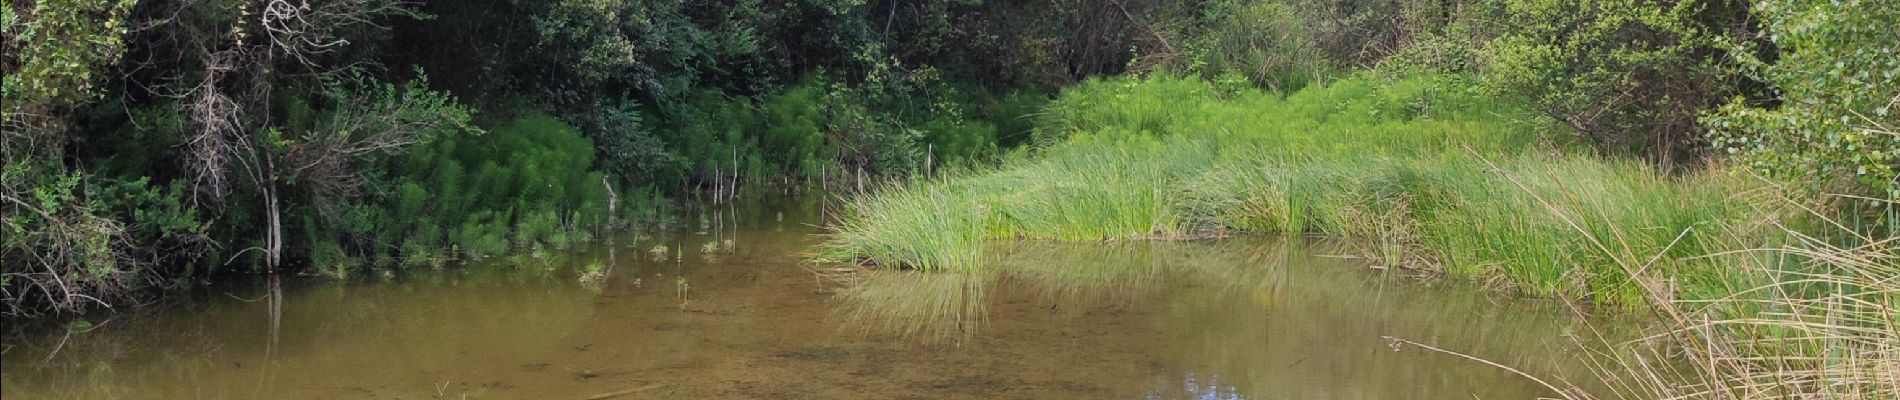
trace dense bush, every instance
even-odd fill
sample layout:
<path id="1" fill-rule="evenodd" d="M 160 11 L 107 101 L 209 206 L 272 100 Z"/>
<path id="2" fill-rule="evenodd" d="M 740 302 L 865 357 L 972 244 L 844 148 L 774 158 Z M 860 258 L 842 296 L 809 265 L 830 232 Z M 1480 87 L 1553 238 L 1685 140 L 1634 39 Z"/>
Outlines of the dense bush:
<path id="1" fill-rule="evenodd" d="M 1708 117 L 1718 136 L 1716 144 L 1728 153 L 1741 155 L 1750 166 L 1768 175 L 1815 183 L 1809 190 L 1843 190 L 1892 199 L 1900 198 L 1900 48 L 1893 45 L 1900 42 L 1900 8 L 1878 1 L 1769 0 L 1758 3 L 1757 13 L 1763 16 L 1775 46 L 1783 49 L 1776 58 L 1747 58 L 1750 71 L 1776 87 L 1784 102 L 1777 108 L 1759 108 L 1739 98 Z M 1742 46 L 1736 53 L 1755 54 L 1761 49 Z M 1845 183 L 1859 188 L 1828 187 Z"/>
<path id="2" fill-rule="evenodd" d="M 1391 79 L 1374 74 L 1364 74 L 1282 96 L 1261 90 L 1228 88 L 1201 80 L 1160 76 L 1137 79 L 1118 78 L 1085 82 L 1067 89 L 1041 113 L 1037 133 L 1042 141 L 1054 144 L 1073 134 L 1234 135 L 1260 135 L 1270 131 L 1281 142 L 1278 153 L 1294 155 L 1376 155 L 1462 151 L 1452 144 L 1490 150 L 1523 148 L 1542 138 L 1529 131 L 1501 129 L 1508 126 L 1538 126 L 1540 120 L 1526 117 L 1523 107 L 1482 97 L 1469 83 L 1455 77 Z M 1359 124 L 1377 129 L 1346 129 Z"/>
<path id="3" fill-rule="evenodd" d="M 1334 65 L 1318 46 L 1316 28 L 1308 15 L 1289 2 L 1261 1 L 1255 2 L 1233 1 L 1210 2 L 1200 19 L 1202 26 L 1185 45 L 1189 54 L 1182 59 L 1189 65 L 1180 68 L 1196 70 L 1206 79 L 1216 79 L 1223 74 L 1237 74 L 1262 87 L 1289 93 L 1319 81 L 1333 69 Z"/>
<path id="4" fill-rule="evenodd" d="M 590 236 L 595 229 L 607 225 L 607 183 L 598 172 L 592 171 L 594 144 L 572 127 L 546 114 L 528 113 L 505 125 L 489 129 L 485 135 L 455 137 L 418 148 L 391 163 L 392 174 L 383 186 L 391 189 L 361 211 L 374 217 L 368 231 L 356 232 L 374 238 L 368 256 L 383 257 L 394 254 L 409 262 L 433 261 L 440 256 L 478 256 L 498 254 L 514 246 L 551 245 L 559 248 Z"/>
<path id="5" fill-rule="evenodd" d="M 167 268 L 182 263 L 193 263 L 213 245 L 205 235 L 208 225 L 185 200 L 185 192 L 179 184 L 153 185 L 144 179 L 122 181 L 81 174 L 49 175 L 53 168 L 23 164 L 6 164 L 0 171 L 0 209 L 8 212 L 0 224 L 0 289 L 0 306 L 6 307 L 0 314 L 11 316 L 34 315 L 43 312 L 78 312 L 110 305 L 134 297 L 139 289 L 171 286 L 172 279 L 191 276 L 194 271 Z"/>
<path id="6" fill-rule="evenodd" d="M 102 83 L 125 50 L 125 35 L 131 27 L 128 19 L 136 0 L 89 0 L 85 1 L 17 1 L 0 5 L 0 43 L 7 51 L 0 58 L 0 69 L 5 71 L 6 79 L 0 83 L 0 123 L 5 127 L 0 133 L 0 155 L 28 157 L 34 151 L 58 151 L 63 142 L 46 136 L 62 134 L 63 117 L 69 117 L 75 107 L 100 97 Z"/>
<path id="7" fill-rule="evenodd" d="M 990 159 L 1000 148 L 999 126 L 1013 131 L 1010 144 L 1026 143 L 1033 125 L 1030 117 L 1046 99 L 1035 93 L 1017 91 L 999 96 L 978 87 L 953 86 L 924 77 L 880 86 L 859 86 L 818 75 L 777 91 L 756 97 L 728 97 L 709 90 L 694 96 L 655 128 L 663 158 L 674 162 L 662 168 L 641 168 L 650 183 L 723 183 L 731 180 L 752 181 L 839 179 L 859 173 L 897 175 L 919 171 L 927 166 L 968 165 Z"/>
<path id="8" fill-rule="evenodd" d="M 1758 83 L 1734 72 L 1734 57 L 1722 43 L 1755 39 L 1748 7 L 1740 1 L 1685 0 L 1650 2 L 1615 0 L 1498 0 L 1485 3 L 1463 23 L 1485 25 L 1498 31 L 1496 37 L 1476 44 L 1482 47 L 1475 53 L 1487 86 L 1505 95 L 1524 99 L 1609 154 L 1640 154 L 1666 168 L 1696 166 L 1710 147 L 1696 115 L 1738 96 L 1760 102 L 1768 95 Z"/>

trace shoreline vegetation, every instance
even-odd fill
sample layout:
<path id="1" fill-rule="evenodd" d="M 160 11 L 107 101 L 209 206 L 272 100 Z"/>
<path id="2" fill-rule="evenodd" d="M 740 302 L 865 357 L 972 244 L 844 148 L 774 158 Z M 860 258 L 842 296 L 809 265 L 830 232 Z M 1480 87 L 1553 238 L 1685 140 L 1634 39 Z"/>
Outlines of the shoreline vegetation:
<path id="1" fill-rule="evenodd" d="M 1774 245 L 1783 239 L 1768 224 L 1793 215 L 1784 207 L 1773 206 L 1769 185 L 1717 167 L 1672 177 L 1638 161 L 1599 156 L 1555 133 L 1561 128 L 1538 123 L 1535 114 L 1487 99 L 1457 81 L 1440 77 L 1383 77 L 1367 73 L 1308 88 L 1282 98 L 1259 89 L 1224 90 L 1206 81 L 1159 76 L 1091 81 L 1070 88 L 1040 115 L 1038 130 L 1051 145 L 1018 154 L 994 171 L 954 173 L 944 178 L 894 186 L 851 201 L 835 235 L 819 250 L 820 260 L 867 263 L 923 270 L 979 269 L 984 240 L 1007 239 L 1088 241 L 1193 238 L 1238 233 L 1335 236 L 1366 242 L 1359 254 L 1379 264 L 1484 279 L 1531 294 L 1620 307 L 1642 306 L 1643 294 L 1613 260 L 1659 255 L 1647 268 L 1679 279 L 1684 292 L 1703 299 L 1749 283 L 1721 266 L 1730 257 L 1695 257 Z M 1580 231 L 1609 241 L 1588 240 Z"/>
<path id="2" fill-rule="evenodd" d="M 1900 8 L 1881 0 L 1060 0 L 1051 2 L 846 0 L 701 2 L 674 0 L 516 1 L 349 0 L 302 7 L 286 1 L 0 0 L 0 212 L 0 318 L 11 323 L 115 312 L 223 274 L 299 274 L 337 278 L 509 254 L 539 254 L 621 230 L 664 228 L 675 222 L 666 207 L 685 199 L 731 199 L 741 191 L 810 186 L 853 195 L 812 259 L 922 274 L 985 269 L 984 243 L 1009 240 L 1094 241 L 1182 240 L 1240 234 L 1329 236 L 1359 243 L 1353 252 L 1380 267 L 1442 274 L 1603 312 L 1652 315 L 1654 334 L 1591 355 L 1610 393 L 1582 393 L 1552 384 L 1565 398 L 1900 399 L 1900 270 L 1900 29 Z"/>
<path id="3" fill-rule="evenodd" d="M 1106 79 L 1071 86 L 1038 117 L 1045 146 L 1014 154 L 998 168 L 895 183 L 868 195 L 849 200 L 830 237 L 815 253 L 815 260 L 886 268 L 965 273 L 983 269 L 987 242 L 1017 240 L 1100 241 L 1193 239 L 1231 234 L 1317 235 L 1350 239 L 1373 265 L 1439 272 L 1531 295 L 1654 315 L 1663 327 L 1636 343 L 1581 343 L 1587 348 L 1636 349 L 1593 352 L 1591 361 L 1612 392 L 1593 394 L 1553 384 L 1567 398 L 1891 398 L 1896 392 L 1896 276 L 1893 240 L 1866 235 L 1806 203 L 1787 198 L 1775 183 L 1719 164 L 1673 176 L 1638 161 L 1601 156 L 1549 133 L 1562 128 L 1536 122 L 1535 115 L 1475 93 L 1448 77 L 1391 77 L 1362 73 L 1280 97 L 1258 90 L 1225 90 L 1207 81 L 1159 76 Z"/>

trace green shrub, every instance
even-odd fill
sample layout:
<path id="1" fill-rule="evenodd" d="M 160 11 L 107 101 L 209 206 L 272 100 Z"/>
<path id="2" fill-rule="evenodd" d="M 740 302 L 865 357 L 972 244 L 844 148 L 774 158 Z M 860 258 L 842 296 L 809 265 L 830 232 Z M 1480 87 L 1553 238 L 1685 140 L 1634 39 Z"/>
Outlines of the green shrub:
<path id="1" fill-rule="evenodd" d="M 1317 46 L 1316 22 L 1308 19 L 1311 15 L 1301 13 L 1298 5 L 1275 1 L 1244 1 L 1224 0 L 1210 2 L 1200 18 L 1201 28 L 1190 35 L 1186 45 L 1189 55 L 1184 61 L 1190 65 L 1173 67 L 1200 74 L 1202 78 L 1212 80 L 1224 74 L 1235 74 L 1245 78 L 1254 85 L 1277 92 L 1290 93 L 1323 80 L 1333 69 L 1330 60 Z"/>
<path id="2" fill-rule="evenodd" d="M 1016 90 L 994 99 L 983 109 L 983 117 L 995 128 L 996 146 L 1000 149 L 1016 148 L 1029 143 L 1032 138 L 1035 125 L 1035 117 L 1049 101 L 1048 96 L 1028 91 Z"/>
<path id="3" fill-rule="evenodd" d="M 1493 0 L 1472 8 L 1464 23 L 1478 25 L 1474 31 L 1494 31 L 1497 36 L 1482 44 L 1477 54 L 1486 86 L 1498 93 L 1533 104 L 1536 110 L 1560 121 L 1600 150 L 1612 154 L 1640 154 L 1667 168 L 1696 167 L 1709 148 L 1704 127 L 1695 117 L 1733 97 L 1748 97 L 1757 101 L 1769 95 L 1755 82 L 1727 67 L 1735 57 L 1723 42 L 1752 39 L 1745 36 L 1752 17 L 1743 2 L 1683 0 L 1653 1 L 1605 0 Z"/>
<path id="4" fill-rule="evenodd" d="M 199 257 L 212 251 L 212 244 L 205 234 L 209 227 L 185 198 L 187 193 L 180 184 L 157 186 L 144 179 L 120 180 L 66 171 L 62 167 L 10 162 L 0 166 L 0 222 L 0 288 L 4 288 L 0 313 L 10 316 L 33 315 L 43 312 L 77 312 L 131 297 L 140 289 L 172 283 L 175 277 L 189 277 Z"/>
<path id="5" fill-rule="evenodd" d="M 572 127 L 547 115 L 529 113 L 484 135 L 456 137 L 425 145 L 394 162 L 393 190 L 381 196 L 388 218 L 377 223 L 375 238 L 386 241 L 375 248 L 398 248 L 405 264 L 423 264 L 439 254 L 411 254 L 407 252 L 456 250 L 466 256 L 492 255 L 507 251 L 512 245 L 553 244 L 562 248 L 574 238 L 571 230 L 598 227 L 606 224 L 606 193 L 600 173 L 592 172 L 594 144 Z M 453 249 L 440 246 L 453 243 Z"/>
<path id="6" fill-rule="evenodd" d="M 923 138 L 932 157 L 930 161 L 938 166 L 949 165 L 970 165 L 984 157 L 994 153 L 996 144 L 996 127 L 987 121 L 968 118 L 962 104 L 950 101 L 940 101 L 935 103 L 934 117 L 927 120 L 917 128 L 923 131 Z"/>
<path id="7" fill-rule="evenodd" d="M 1716 146 L 1731 154 L 1739 154 L 1750 167 L 1767 175 L 1816 184 L 1806 189 L 1817 191 L 1838 189 L 1821 186 L 1848 183 L 1859 187 L 1846 190 L 1891 199 L 1900 198 L 1900 48 L 1893 45 L 1900 42 L 1900 9 L 1881 1 L 1766 0 L 1758 2 L 1757 13 L 1763 17 L 1775 46 L 1781 49 L 1777 59 L 1744 59 L 1751 71 L 1777 88 L 1783 103 L 1775 108 L 1754 107 L 1743 99 L 1736 99 L 1707 118 L 1717 134 Z M 1735 50 L 1739 54 L 1757 54 L 1755 47 Z"/>
<path id="8" fill-rule="evenodd" d="M 777 170 L 808 177 L 817 175 L 825 158 L 822 152 L 826 137 L 821 129 L 829 123 L 824 111 L 830 99 L 825 87 L 814 80 L 789 88 L 782 93 L 765 98 L 762 105 L 764 132 L 760 140 L 761 149 L 769 163 L 775 165 Z"/>
<path id="9" fill-rule="evenodd" d="M 37 150 L 59 151 L 58 141 L 45 141 L 51 147 L 28 147 L 39 135 L 63 133 L 57 127 L 62 123 L 54 118 L 68 114 L 73 107 L 95 100 L 100 95 L 99 84 L 111 75 L 107 67 L 117 64 L 126 47 L 126 37 L 131 25 L 127 20 L 137 2 L 133 0 L 91 0 L 83 1 L 28 2 L 17 8 L 13 4 L 0 5 L 4 17 L 0 22 L 10 51 L 0 57 L 0 64 L 8 67 L 6 79 L 0 83 L 0 97 L 7 99 L 0 107 L 0 118 L 8 131 L 0 145 L 0 154 L 25 157 Z"/>

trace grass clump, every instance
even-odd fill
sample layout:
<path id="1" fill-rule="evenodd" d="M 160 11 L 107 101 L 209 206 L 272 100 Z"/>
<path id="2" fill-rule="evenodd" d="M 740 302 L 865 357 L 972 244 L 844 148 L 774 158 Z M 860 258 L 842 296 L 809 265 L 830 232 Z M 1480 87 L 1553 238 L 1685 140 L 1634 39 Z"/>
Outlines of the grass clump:
<path id="1" fill-rule="evenodd" d="M 893 187 L 878 195 L 855 198 L 848 207 L 854 211 L 851 217 L 839 221 L 834 234 L 830 236 L 828 244 L 819 250 L 819 257 L 836 261 L 861 261 L 878 264 L 897 265 L 929 270 L 952 269 L 972 269 L 978 265 L 985 232 L 982 219 L 983 213 L 963 192 L 963 188 L 952 185 L 929 185 L 920 187 Z"/>
<path id="2" fill-rule="evenodd" d="M 1723 171 L 1669 178 L 1641 163 L 1609 162 L 1587 157 L 1559 156 L 1554 157 L 1520 157 L 1495 164 L 1458 166 L 1438 171 L 1446 196 L 1421 219 L 1420 241 L 1452 273 L 1466 276 L 1495 277 L 1534 294 L 1586 299 L 1633 306 L 1647 303 L 1630 275 L 1642 272 L 1679 278 L 1677 284 L 1686 294 L 1715 296 L 1742 282 L 1732 269 L 1700 256 L 1766 244 L 1777 239 L 1751 226 L 1752 221 L 1773 217 L 1774 210 L 1751 208 L 1747 195 L 1760 187 Z M 1493 168 L 1490 173 L 1479 175 L 1457 173 L 1475 167 Z M 1630 270 L 1617 260 L 1643 259 Z"/>
<path id="3" fill-rule="evenodd" d="M 1895 312 L 1900 302 L 1900 248 L 1893 237 L 1866 236 L 1861 228 L 1829 214 L 1811 213 L 1802 220 L 1830 226 L 1816 229 L 1775 228 L 1790 239 L 1779 245 L 1704 255 L 1736 273 L 1762 278 L 1746 286 L 1733 286 L 1728 293 L 1710 298 L 1679 299 L 1674 275 L 1645 271 L 1660 255 L 1625 254 L 1609 257 L 1609 261 L 1626 270 L 1641 294 L 1652 300 L 1656 324 L 1632 340 L 1615 340 L 1587 323 L 1577 340 L 1584 349 L 1583 360 L 1595 378 L 1585 387 L 1570 382 L 1545 380 L 1498 363 L 1404 339 L 1397 342 L 1500 367 L 1543 384 L 1564 400 L 1631 399 L 1779 400 L 1784 399 L 1900 399 L 1900 321 Z M 1602 233 L 1579 228 L 1577 235 L 1591 241 L 1610 242 L 1616 239 L 1599 235 L 1625 236 L 1628 229 L 1612 228 Z"/>
<path id="4" fill-rule="evenodd" d="M 1586 389 L 1541 379 L 1563 399 L 1900 399 L 1899 253 L 1891 236 L 1875 236 L 1858 220 L 1829 220 L 1836 206 L 1802 204 L 1781 197 L 1786 191 L 1720 164 L 1682 175 L 1666 174 L 1641 162 L 1604 157 L 1534 133 L 1557 130 L 1522 111 L 1468 94 L 1455 81 L 1427 78 L 1388 80 L 1362 75 L 1280 97 L 1255 92 L 1226 91 L 1200 81 L 1130 78 L 1086 83 L 1067 90 L 1039 120 L 1040 148 L 1014 156 L 996 170 L 914 182 L 852 201 L 820 257 L 928 270 L 958 270 L 949 276 L 1021 266 L 985 265 L 986 241 L 1002 239 L 1064 240 L 1169 239 L 1247 231 L 1354 238 L 1359 251 L 1385 265 L 1437 270 L 1545 296 L 1651 312 L 1660 326 L 1634 341 L 1577 338 L 1588 345 L 1587 360 L 1599 380 Z M 1461 354 L 1402 339 L 1397 343 Z"/>
<path id="5" fill-rule="evenodd" d="M 1362 252 L 1385 265 L 1438 270 L 1487 280 L 1535 294 L 1633 306 L 1645 303 L 1639 289 L 1612 259 L 1636 254 L 1655 255 L 1643 268 L 1681 278 L 1684 292 L 1713 294 L 1742 281 L 1726 269 L 1696 256 L 1771 243 L 1777 235 L 1756 234 L 1745 223 L 1774 211 L 1747 207 L 1743 195 L 1759 185 L 1720 172 L 1671 178 L 1638 162 L 1574 154 L 1568 142 L 1535 134 L 1557 129 L 1520 109 L 1479 96 L 1452 78 L 1389 78 L 1363 74 L 1281 97 L 1259 90 L 1227 90 L 1199 80 L 1158 77 L 1093 81 L 1068 89 L 1040 115 L 1038 135 L 1045 145 L 1007 160 L 999 169 L 907 185 L 852 201 L 819 258 L 932 270 L 980 268 L 985 239 L 1098 240 L 1188 238 L 1244 231 L 1360 238 Z M 1587 240 L 1579 229 L 1608 240 Z"/>
<path id="6" fill-rule="evenodd" d="M 1048 151 L 1042 158 L 1020 160 L 1018 167 L 989 173 L 967 174 L 913 186 L 900 186 L 854 200 L 846 207 L 853 211 L 838 222 L 830 241 L 820 249 L 820 258 L 835 261 L 858 261 L 930 270 L 944 269 L 967 270 L 980 267 L 985 239 L 1003 238 L 1071 240 L 1108 240 L 1182 236 L 1191 232 L 1186 218 L 1174 204 L 1181 195 L 1165 184 L 1206 166 L 1215 154 L 1208 142 L 1182 143 L 1187 138 L 1159 138 L 1143 136 L 1083 135 L 1071 138 L 1066 146 Z"/>

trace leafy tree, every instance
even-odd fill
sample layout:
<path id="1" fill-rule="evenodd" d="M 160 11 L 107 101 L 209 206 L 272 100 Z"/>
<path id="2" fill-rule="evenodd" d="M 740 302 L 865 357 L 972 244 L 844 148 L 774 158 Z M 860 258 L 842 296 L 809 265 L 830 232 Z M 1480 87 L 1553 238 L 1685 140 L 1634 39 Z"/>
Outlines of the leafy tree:
<path id="1" fill-rule="evenodd" d="M 99 94 L 99 85 L 110 72 L 104 68 L 117 64 L 125 48 L 125 36 L 128 30 L 127 18 L 136 0 L 22 1 L 0 2 L 0 44 L 8 50 L 0 58 L 0 70 L 6 71 L 6 78 L 0 85 L 0 124 L 0 154 L 26 156 L 32 152 L 46 150 L 57 152 L 63 143 L 49 136 L 60 134 L 60 123 L 75 107 L 95 99 Z"/>
<path id="2" fill-rule="evenodd" d="M 1784 101 L 1777 107 L 1759 107 L 1743 99 L 1735 99 L 1707 117 L 1717 136 L 1715 144 L 1727 153 L 1739 155 L 1752 168 L 1772 176 L 1822 184 L 1837 184 L 1844 180 L 1860 186 L 1856 192 L 1900 199 L 1900 102 L 1900 29 L 1900 9 L 1887 2 L 1862 0 L 1765 0 L 1757 3 L 1773 45 L 1781 49 L 1776 57 L 1747 57 L 1744 64 L 1753 75 L 1773 84 Z M 1757 54 L 1762 50 L 1751 43 L 1737 43 L 1739 54 Z"/>
<path id="3" fill-rule="evenodd" d="M 1641 154 L 1662 165 L 1674 167 L 1693 165 L 1709 147 L 1697 115 L 1735 97 L 1757 100 L 1767 97 L 1758 84 L 1733 72 L 1734 57 L 1722 43 L 1747 39 L 1753 30 L 1746 4 L 1738 0 L 1679 0 L 1657 1 L 1621 0 L 1495 0 L 1466 23 L 1487 24 L 1499 30 L 1498 36 L 1483 44 L 1478 56 L 1484 81 L 1496 92 L 1523 98 L 1605 152 Z"/>

